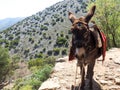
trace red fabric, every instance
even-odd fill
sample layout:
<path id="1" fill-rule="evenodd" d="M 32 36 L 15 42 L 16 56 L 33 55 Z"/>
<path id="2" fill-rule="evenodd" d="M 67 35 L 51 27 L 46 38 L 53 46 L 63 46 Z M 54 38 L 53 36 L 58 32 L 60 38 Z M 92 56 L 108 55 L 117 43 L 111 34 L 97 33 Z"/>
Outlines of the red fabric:
<path id="1" fill-rule="evenodd" d="M 69 59 L 69 61 L 71 61 L 75 59 L 75 49 L 72 45 L 70 48 Z"/>
<path id="2" fill-rule="evenodd" d="M 100 31 L 101 36 L 102 40 L 102 45 L 103 43 L 102 47 L 102 51 L 103 61 L 105 60 L 106 51 L 106 47 L 107 43 L 106 37 L 104 33 Z"/>

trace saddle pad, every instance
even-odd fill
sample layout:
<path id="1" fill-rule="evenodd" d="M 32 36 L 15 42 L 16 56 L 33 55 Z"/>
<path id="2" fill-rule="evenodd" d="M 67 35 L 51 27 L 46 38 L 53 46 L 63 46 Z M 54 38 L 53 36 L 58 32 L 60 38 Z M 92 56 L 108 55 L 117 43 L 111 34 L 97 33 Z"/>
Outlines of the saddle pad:
<path id="1" fill-rule="evenodd" d="M 99 30 L 100 35 L 102 40 L 102 50 L 103 62 L 105 60 L 106 50 L 107 42 L 105 34 L 101 31 Z"/>

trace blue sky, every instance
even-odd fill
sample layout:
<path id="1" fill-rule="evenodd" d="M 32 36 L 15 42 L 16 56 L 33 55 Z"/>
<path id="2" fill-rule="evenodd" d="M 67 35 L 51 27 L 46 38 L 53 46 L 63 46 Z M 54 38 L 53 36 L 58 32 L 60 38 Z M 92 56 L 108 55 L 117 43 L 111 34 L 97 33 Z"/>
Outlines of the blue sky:
<path id="1" fill-rule="evenodd" d="M 64 1 L 62 0 L 0 0 L 0 19 L 9 18 L 18 17 L 22 17 L 31 16 L 31 15 L 43 10 L 48 7 L 60 1 Z"/>

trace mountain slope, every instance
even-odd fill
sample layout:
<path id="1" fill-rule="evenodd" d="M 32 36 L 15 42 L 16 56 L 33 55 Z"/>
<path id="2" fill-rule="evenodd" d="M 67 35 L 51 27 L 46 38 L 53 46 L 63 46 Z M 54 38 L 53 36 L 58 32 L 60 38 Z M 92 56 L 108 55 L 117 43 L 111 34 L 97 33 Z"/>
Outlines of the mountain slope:
<path id="1" fill-rule="evenodd" d="M 80 15 L 84 15 L 86 13 L 85 9 L 87 5 L 86 6 L 86 1 L 88 0 L 65 0 L 63 1 L 58 3 L 48 8 L 47 8 L 41 12 L 36 13 L 36 14 L 26 18 L 20 22 L 19 22 L 1 33 L 0 35 L 1 39 L 0 44 L 1 44 L 10 50 L 11 55 L 16 54 L 17 54 L 21 57 L 28 60 L 34 58 L 36 58 L 40 56 L 40 54 L 48 55 L 51 56 L 51 55 L 58 56 L 66 55 L 68 51 L 67 51 L 69 46 L 70 38 L 71 37 L 70 30 L 71 24 L 68 18 L 68 11 L 70 11 L 76 14 L 78 18 Z"/>
<path id="2" fill-rule="evenodd" d="M 8 18 L 0 20 L 0 31 L 4 30 L 13 25 L 19 21 L 20 21 L 24 18 L 17 17 L 19 18 Z"/>

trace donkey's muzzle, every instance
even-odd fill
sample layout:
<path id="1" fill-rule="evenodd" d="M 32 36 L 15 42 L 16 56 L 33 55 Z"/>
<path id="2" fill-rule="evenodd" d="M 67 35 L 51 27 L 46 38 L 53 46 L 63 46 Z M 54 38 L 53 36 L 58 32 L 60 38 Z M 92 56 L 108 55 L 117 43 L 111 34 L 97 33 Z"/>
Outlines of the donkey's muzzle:
<path id="1" fill-rule="evenodd" d="M 75 54 L 76 58 L 81 59 L 79 58 L 84 58 L 85 56 L 85 50 L 82 46 L 82 48 L 76 48 L 76 53 Z"/>

